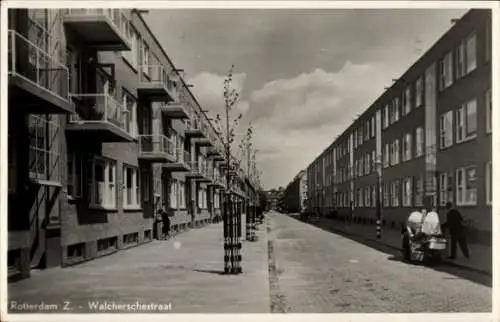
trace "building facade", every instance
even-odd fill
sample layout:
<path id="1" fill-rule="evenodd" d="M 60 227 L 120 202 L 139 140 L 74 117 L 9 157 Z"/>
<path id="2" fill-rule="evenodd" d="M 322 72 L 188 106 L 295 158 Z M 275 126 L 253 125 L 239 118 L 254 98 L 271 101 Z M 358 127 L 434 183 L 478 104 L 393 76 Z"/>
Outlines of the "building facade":
<path id="1" fill-rule="evenodd" d="M 287 186 L 284 191 L 283 202 L 283 210 L 288 213 L 300 213 L 305 212 L 305 208 L 307 199 L 307 178 L 305 170 L 301 170 L 291 182 Z"/>
<path id="2" fill-rule="evenodd" d="M 9 87 L 8 166 L 9 170 L 8 229 L 9 235 L 8 254 L 9 276 L 28 277 L 31 268 L 72 265 L 152 240 L 154 215 L 161 206 L 169 212 L 173 230 L 207 223 L 221 213 L 223 190 L 231 191 L 234 199 L 243 203 L 247 192 L 255 188 L 256 182 L 233 163 L 228 174 L 223 142 L 182 77 L 181 72 L 173 64 L 138 10 L 103 9 L 10 9 L 8 15 L 8 83 Z M 226 173 L 232 178 L 228 183 L 225 179 Z"/>
<path id="3" fill-rule="evenodd" d="M 341 217 L 375 219 L 376 200 L 380 196 L 384 226 L 399 228 L 411 210 L 424 207 L 436 209 L 444 220 L 444 206 L 449 200 L 461 211 L 466 220 L 473 239 L 481 243 L 491 243 L 491 168 L 491 119 L 492 107 L 491 84 L 491 10 L 469 10 L 416 62 L 364 112 L 326 149 L 307 168 L 309 210 L 325 215 L 331 213 Z"/>

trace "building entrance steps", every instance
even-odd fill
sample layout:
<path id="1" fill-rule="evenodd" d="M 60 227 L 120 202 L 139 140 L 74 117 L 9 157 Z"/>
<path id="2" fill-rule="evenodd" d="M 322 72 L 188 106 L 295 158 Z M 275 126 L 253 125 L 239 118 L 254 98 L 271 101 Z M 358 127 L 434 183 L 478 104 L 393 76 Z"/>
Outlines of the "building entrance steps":
<path id="1" fill-rule="evenodd" d="M 267 233 L 265 229 L 258 230 L 259 241 L 254 243 L 243 242 L 242 253 L 242 261 L 243 273 L 238 275 L 224 275 L 223 222 L 197 230 L 192 230 L 167 240 L 157 241 L 78 265 L 66 268 L 57 268 L 40 271 L 34 271 L 31 278 L 8 285 L 8 301 L 32 303 L 62 303 L 70 301 L 73 314 L 89 312 L 88 303 L 105 301 L 125 304 L 144 303 L 171 304 L 170 313 L 269 313 L 270 307 L 268 273 Z"/>

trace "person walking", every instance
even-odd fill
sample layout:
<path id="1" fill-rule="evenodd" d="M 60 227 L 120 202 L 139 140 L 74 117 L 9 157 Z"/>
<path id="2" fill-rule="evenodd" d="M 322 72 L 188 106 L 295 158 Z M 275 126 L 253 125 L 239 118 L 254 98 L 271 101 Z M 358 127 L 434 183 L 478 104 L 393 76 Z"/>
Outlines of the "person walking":
<path id="1" fill-rule="evenodd" d="M 165 209 L 165 207 L 164 207 L 160 209 L 161 213 L 161 216 L 163 225 L 162 228 L 162 239 L 168 239 L 169 235 L 170 227 L 170 220 L 167 212 Z"/>
<path id="2" fill-rule="evenodd" d="M 447 229 L 451 239 L 451 253 L 448 259 L 456 259 L 457 245 L 459 245 L 463 255 L 464 255 L 468 260 L 470 256 L 467 244 L 464 225 L 462 216 L 460 212 L 455 208 L 451 202 L 446 202 L 446 209 L 447 210 L 446 217 L 446 221 L 442 226 Z"/>

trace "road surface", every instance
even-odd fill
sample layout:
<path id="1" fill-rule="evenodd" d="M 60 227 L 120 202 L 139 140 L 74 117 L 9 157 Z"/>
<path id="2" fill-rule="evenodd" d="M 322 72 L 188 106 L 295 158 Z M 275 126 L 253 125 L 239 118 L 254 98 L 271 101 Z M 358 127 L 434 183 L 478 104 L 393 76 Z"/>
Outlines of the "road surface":
<path id="1" fill-rule="evenodd" d="M 401 262 L 399 254 L 393 250 L 378 249 L 304 223 L 288 216 L 275 213 L 268 215 L 268 234 L 270 250 L 270 276 L 272 307 L 272 312 L 309 313 L 386 313 L 447 312 L 491 312 L 491 302 L 492 288 L 487 285 L 490 278 L 486 276 L 474 276 L 479 273 L 467 272 L 455 267 L 443 266 L 433 268 L 417 265 L 411 265 Z"/>

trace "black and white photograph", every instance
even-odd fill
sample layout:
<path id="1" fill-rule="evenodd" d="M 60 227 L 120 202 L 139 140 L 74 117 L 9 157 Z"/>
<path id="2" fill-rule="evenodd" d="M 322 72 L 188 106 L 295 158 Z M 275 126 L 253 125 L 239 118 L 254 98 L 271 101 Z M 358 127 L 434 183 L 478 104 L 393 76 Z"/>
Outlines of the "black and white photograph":
<path id="1" fill-rule="evenodd" d="M 307 3 L 294 7 L 283 1 L 212 2 L 168 1 L 6 1 L 2 5 L 1 118 L 1 317 L 1 321 L 40 321 L 51 318 L 106 319 L 167 319 L 169 314 L 201 314 L 198 319 L 210 319 L 215 314 L 263 314 L 263 319 L 300 313 L 319 314 L 335 321 L 345 315 L 376 314 L 417 316 L 416 320 L 493 321 L 496 308 L 493 289 L 494 255 L 494 148 L 493 128 L 499 126 L 495 100 L 499 98 L 498 83 L 499 6 L 498 2 L 395 1 Z M 418 314 L 440 314 L 419 318 Z M 361 320 L 375 321 L 368 315 Z"/>

